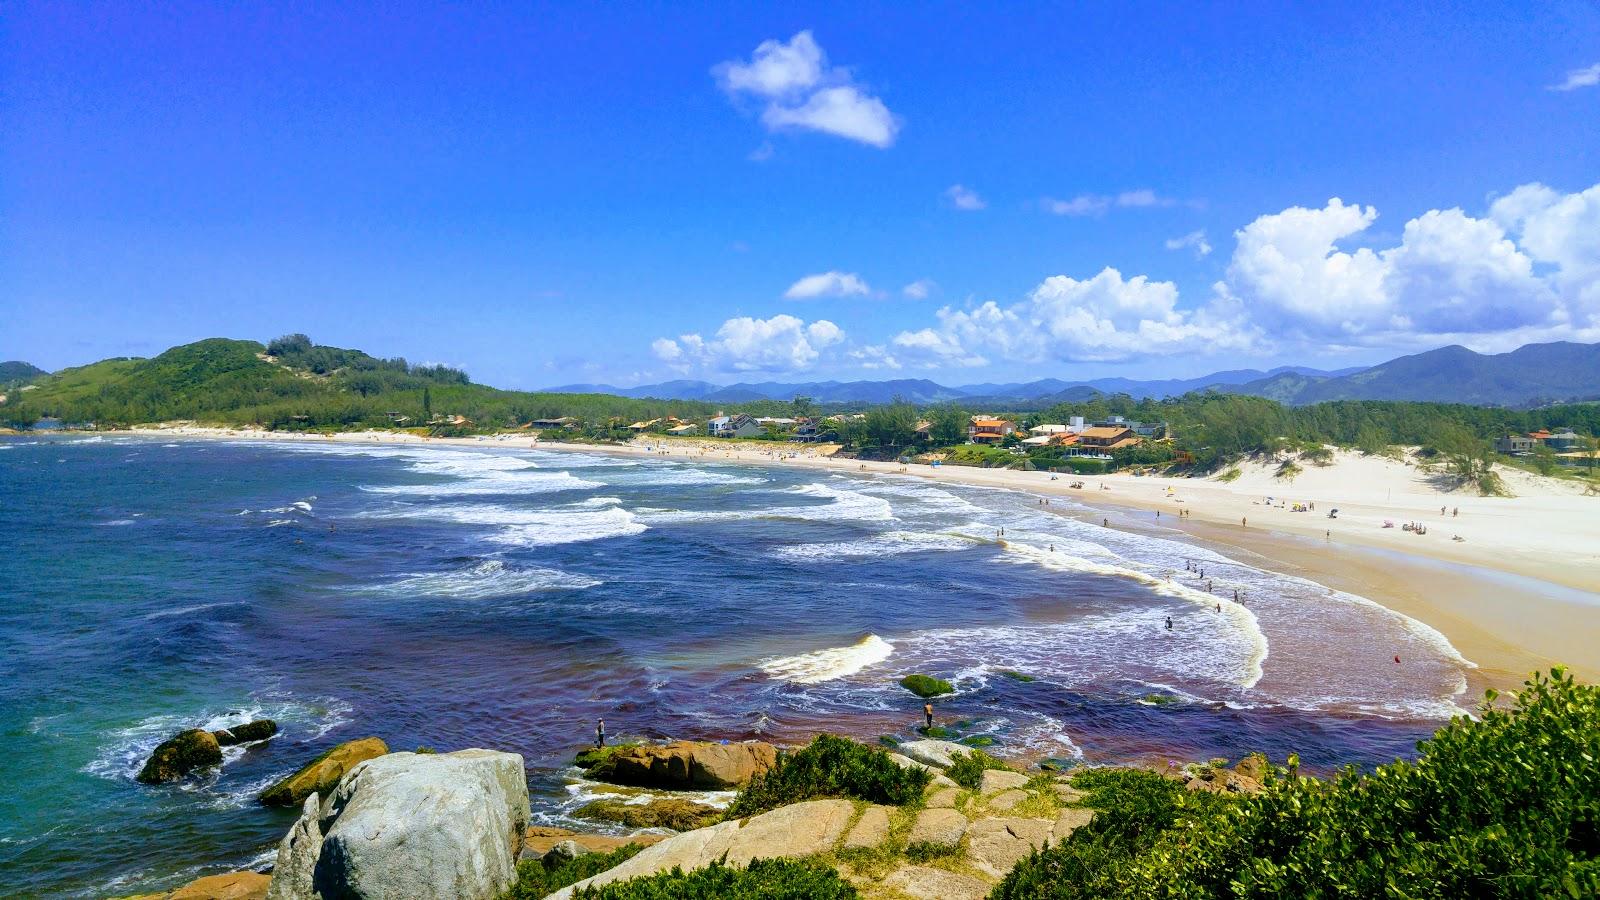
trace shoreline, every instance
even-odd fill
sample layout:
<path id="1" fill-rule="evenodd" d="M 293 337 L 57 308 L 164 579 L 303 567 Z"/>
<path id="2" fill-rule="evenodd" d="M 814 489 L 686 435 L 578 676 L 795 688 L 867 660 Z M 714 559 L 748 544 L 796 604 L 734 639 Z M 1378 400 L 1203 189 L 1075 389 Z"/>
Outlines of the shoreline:
<path id="1" fill-rule="evenodd" d="M 1120 529 L 1189 539 L 1256 565 L 1357 594 L 1437 629 L 1477 668 L 1468 671 L 1467 706 L 1487 688 L 1516 688 L 1530 672 L 1561 662 L 1583 678 L 1600 678 L 1600 503 L 1600 498 L 1562 495 L 1508 498 L 1450 497 L 1440 492 L 1403 494 L 1381 509 L 1366 495 L 1351 501 L 1331 493 L 1328 476 L 1297 491 L 1295 499 L 1341 510 L 1339 519 L 1267 505 L 1242 489 L 1260 486 L 1259 472 L 1235 486 L 1213 480 L 1130 475 L 1078 476 L 959 466 L 906 465 L 834 458 L 831 446 L 652 437 L 627 444 L 549 443 L 529 434 L 438 438 L 399 432 L 345 432 L 328 435 L 184 425 L 138 427 L 122 433 L 166 437 L 324 443 L 517 448 L 809 468 L 846 474 L 892 475 L 1071 499 Z M 1547 548 L 1538 547 L 1548 529 L 1530 531 L 1542 516 L 1560 514 L 1570 524 L 1575 509 L 1584 523 Z M 1428 535 L 1382 528 L 1381 518 L 1426 522 L 1430 510 L 1433 516 Z M 1461 508 L 1466 516 L 1440 520 L 1434 503 Z M 1519 542 L 1493 540 L 1508 529 Z M 1366 466 L 1403 467 L 1402 463 L 1385 460 Z M 1294 488 L 1280 483 L 1271 486 L 1281 494 Z"/>

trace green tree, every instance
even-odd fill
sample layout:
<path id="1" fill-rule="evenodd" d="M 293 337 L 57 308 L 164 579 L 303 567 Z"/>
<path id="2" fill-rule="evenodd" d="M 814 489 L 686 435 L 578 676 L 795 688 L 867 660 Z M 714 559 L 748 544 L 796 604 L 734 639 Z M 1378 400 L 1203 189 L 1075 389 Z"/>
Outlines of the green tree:
<path id="1" fill-rule="evenodd" d="M 945 404 L 929 409 L 926 417 L 930 424 L 929 435 L 931 442 L 936 446 L 948 446 L 963 443 L 967 440 L 970 415 L 967 410 L 953 404 Z"/>

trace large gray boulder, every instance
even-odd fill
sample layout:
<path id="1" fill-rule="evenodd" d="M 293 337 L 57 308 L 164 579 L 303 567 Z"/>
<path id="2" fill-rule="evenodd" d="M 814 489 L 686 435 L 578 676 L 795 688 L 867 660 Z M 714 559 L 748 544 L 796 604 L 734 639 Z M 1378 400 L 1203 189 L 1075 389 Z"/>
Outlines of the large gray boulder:
<path id="1" fill-rule="evenodd" d="M 269 900 L 457 900 L 494 900 L 515 882 L 515 863 L 528 825 L 529 805 L 522 756 L 486 750 L 465 750 L 447 754 L 393 753 L 360 763 L 343 778 L 326 801 L 308 797 L 300 819 L 280 843 Z"/>
<path id="2" fill-rule="evenodd" d="M 955 757 L 970 753 L 972 748 L 953 742 L 929 739 L 900 743 L 895 749 L 901 754 L 916 762 L 942 769 L 948 768 L 953 764 Z"/>

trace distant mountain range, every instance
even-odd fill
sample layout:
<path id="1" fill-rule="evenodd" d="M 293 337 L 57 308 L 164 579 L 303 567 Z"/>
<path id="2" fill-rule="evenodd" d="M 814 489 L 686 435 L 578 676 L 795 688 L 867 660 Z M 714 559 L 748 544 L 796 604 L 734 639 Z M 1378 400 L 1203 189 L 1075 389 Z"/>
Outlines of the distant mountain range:
<path id="1" fill-rule="evenodd" d="M 1559 343 L 1531 344 L 1502 354 L 1481 354 L 1456 345 L 1393 359 L 1380 365 L 1328 371 L 1292 365 L 1265 371 L 1249 369 L 1228 370 L 1190 379 L 1140 380 L 1114 377 L 1075 382 L 1049 378 L 1026 382 L 979 383 L 950 387 L 922 378 L 879 381 L 763 382 L 722 385 L 686 379 L 622 389 L 608 384 L 570 384 L 548 389 L 554 393 L 607 394 L 626 398 L 691 401 L 732 406 L 758 400 L 788 401 L 803 395 L 819 403 L 880 404 L 899 398 L 922 405 L 956 400 L 967 407 L 1020 410 L 1088 400 L 1104 394 L 1127 394 L 1137 398 L 1163 398 L 1203 390 L 1259 396 L 1295 406 L 1337 400 L 1406 400 L 1517 407 L 1559 402 L 1600 400 L 1600 344 Z M 0 362 L 0 387 L 34 382 L 75 396 L 87 389 L 71 387 L 83 378 L 65 381 L 23 361 Z M 358 352 L 317 347 L 317 354 L 346 354 L 368 368 L 385 364 Z M 124 370 L 139 361 L 107 360 L 72 372 Z M 247 347 L 239 351 L 240 365 L 270 374 Z M 183 350 L 193 356 L 200 349 L 227 346 L 214 341 L 175 348 L 152 363 Z M 171 394 L 172 384 L 151 383 L 151 390 Z M 129 385 L 131 401 L 139 396 Z"/>

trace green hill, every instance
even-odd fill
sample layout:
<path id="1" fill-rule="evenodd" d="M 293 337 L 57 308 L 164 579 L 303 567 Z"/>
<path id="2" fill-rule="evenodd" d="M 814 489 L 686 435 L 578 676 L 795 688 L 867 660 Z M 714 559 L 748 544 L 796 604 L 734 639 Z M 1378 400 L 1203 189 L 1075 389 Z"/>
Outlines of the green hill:
<path id="1" fill-rule="evenodd" d="M 20 361 L 2 361 L 0 365 L 0 387 L 15 384 L 23 384 L 33 380 L 39 376 L 47 374 L 44 370 L 26 362 Z"/>
<path id="2" fill-rule="evenodd" d="M 686 416 L 710 414 L 709 403 L 639 400 L 611 396 L 504 391 L 472 383 L 464 372 L 446 367 L 410 365 L 403 359 L 380 359 L 358 350 L 316 345 L 303 335 L 292 335 L 264 345 L 256 342 L 215 338 L 175 347 L 153 358 L 111 359 L 35 378 L 33 389 L 19 393 L 0 408 L 0 423 L 25 428 L 43 417 L 113 426 L 187 419 L 221 425 L 258 425 L 274 428 L 389 427 L 397 416 L 410 426 L 450 416 L 463 416 L 482 428 L 515 425 L 532 419 L 568 415 L 597 420 L 618 416 L 630 420 L 673 414 Z"/>

